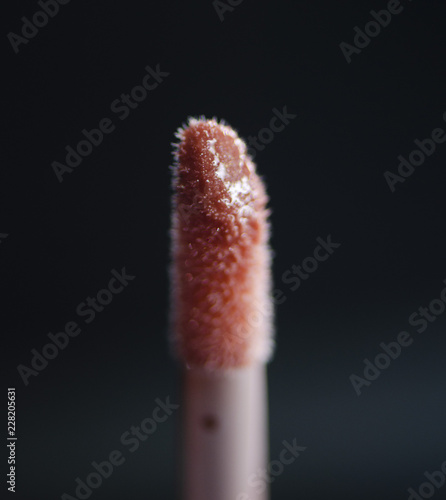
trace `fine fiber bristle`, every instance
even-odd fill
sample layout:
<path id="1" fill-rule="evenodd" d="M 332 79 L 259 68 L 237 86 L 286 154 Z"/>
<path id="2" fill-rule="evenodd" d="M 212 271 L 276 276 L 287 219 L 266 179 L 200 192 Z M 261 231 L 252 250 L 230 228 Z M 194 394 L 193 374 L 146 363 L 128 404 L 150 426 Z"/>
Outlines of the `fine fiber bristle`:
<path id="1" fill-rule="evenodd" d="M 171 340 L 176 355 L 189 367 L 223 369 L 243 367 L 255 362 L 266 362 L 270 356 L 272 348 L 271 254 L 268 244 L 269 235 L 267 197 L 263 183 L 256 173 L 255 166 L 247 153 L 246 145 L 229 126 L 210 120 L 190 118 L 187 126 L 180 129 L 177 134 L 180 142 L 175 147 L 175 164 L 173 168 L 172 246 L 171 281 Z"/>

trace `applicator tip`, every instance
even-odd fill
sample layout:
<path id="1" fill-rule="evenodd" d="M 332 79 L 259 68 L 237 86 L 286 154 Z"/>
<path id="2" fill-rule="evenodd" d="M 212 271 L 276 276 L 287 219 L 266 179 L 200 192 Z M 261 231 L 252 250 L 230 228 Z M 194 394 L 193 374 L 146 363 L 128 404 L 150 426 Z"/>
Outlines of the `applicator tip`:
<path id="1" fill-rule="evenodd" d="M 266 192 L 262 180 L 258 177 L 254 164 L 247 153 L 246 145 L 230 127 L 217 121 L 191 118 L 187 125 L 176 132 L 179 141 L 174 152 L 173 186 L 171 290 L 171 314 L 172 340 L 175 352 L 188 366 L 221 369 L 241 367 L 268 360 L 272 351 L 271 253 L 268 246 L 269 230 Z"/>

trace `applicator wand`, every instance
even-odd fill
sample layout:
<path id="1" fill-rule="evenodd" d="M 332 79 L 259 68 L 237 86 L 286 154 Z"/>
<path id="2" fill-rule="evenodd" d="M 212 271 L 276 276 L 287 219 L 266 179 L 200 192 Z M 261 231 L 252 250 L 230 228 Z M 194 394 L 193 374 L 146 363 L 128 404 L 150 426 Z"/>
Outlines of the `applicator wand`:
<path id="1" fill-rule="evenodd" d="M 191 118 L 187 125 L 177 132 L 179 143 L 175 145 L 173 179 L 171 293 L 171 341 L 174 352 L 184 365 L 183 396 L 183 491 L 185 500 L 263 500 L 267 498 L 266 484 L 261 488 L 250 483 L 249 479 L 261 468 L 266 468 L 267 456 L 266 363 L 271 355 L 272 345 L 271 253 L 268 246 L 269 230 L 266 192 L 244 143 L 230 127 L 217 121 Z"/>

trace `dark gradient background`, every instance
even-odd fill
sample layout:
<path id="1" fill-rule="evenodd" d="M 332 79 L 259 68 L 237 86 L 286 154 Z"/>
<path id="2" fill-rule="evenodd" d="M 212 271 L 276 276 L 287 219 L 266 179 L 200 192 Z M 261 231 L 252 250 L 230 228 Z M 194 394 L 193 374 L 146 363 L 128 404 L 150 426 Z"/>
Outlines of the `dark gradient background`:
<path id="1" fill-rule="evenodd" d="M 179 368 L 169 355 L 167 340 L 171 143 L 176 129 L 191 115 L 224 118 L 246 139 L 268 126 L 275 107 L 297 116 L 254 158 L 267 184 L 272 212 L 275 286 L 283 291 L 286 301 L 277 306 L 277 349 L 269 368 L 271 460 L 278 457 L 285 439 L 307 448 L 271 485 L 272 499 L 321 499 L 404 500 L 425 481 L 424 472 L 438 470 L 446 458 L 446 416 L 445 311 L 420 334 L 409 323 L 408 316 L 440 296 L 446 278 L 445 219 L 446 143 L 438 145 L 435 152 L 391 193 L 383 172 L 397 172 L 399 154 L 406 156 L 415 148 L 414 140 L 428 138 L 436 127 L 446 128 L 445 1 L 402 0 L 403 11 L 348 64 L 339 47 L 341 42 L 353 43 L 355 25 L 363 28 L 371 19 L 370 10 L 386 9 L 386 1 L 244 1 L 220 18 L 211 2 L 71 1 L 15 54 L 6 34 L 20 33 L 23 15 L 30 19 L 39 8 L 36 1 L 11 1 L 1 17 L 5 61 L 2 69 L 6 159 L 2 162 L 0 187 L 1 221 L 0 264 L 2 296 L 1 330 L 4 341 L 4 405 L 7 387 L 17 387 L 17 499 L 24 500 L 60 499 L 64 492 L 74 496 L 75 480 L 92 472 L 92 461 L 104 461 L 113 450 L 122 450 L 125 460 L 89 499 L 176 499 L 179 409 L 132 453 L 120 442 L 121 435 L 153 413 L 156 398 L 179 403 Z M 16 366 L 30 366 L 32 348 L 41 352 L 50 332 L 59 333 L 68 321 L 77 321 L 83 331 L 25 387 Z M 117 128 L 59 183 L 50 163 L 65 160 L 65 145 L 77 146 L 83 129 L 93 129 L 107 116 Z M 348 377 L 363 374 L 365 357 L 373 361 L 383 343 L 393 342 L 404 329 L 414 340 L 358 397 Z M 124 268 L 135 278 L 89 325 L 75 313 L 78 304 L 108 285 L 111 270 Z M 170 75 L 123 121 L 109 109 L 111 102 L 141 83 L 145 66 L 157 66 Z M 316 238 L 329 236 L 341 246 L 296 290 L 282 280 L 283 273 L 313 254 Z M 446 485 L 435 492 L 435 499 L 446 498 Z M 1 497 L 7 494 L 3 475 Z M 2 463 L 6 463 L 7 451 L 4 443 Z M 6 442 L 6 409 L 3 435 Z"/>

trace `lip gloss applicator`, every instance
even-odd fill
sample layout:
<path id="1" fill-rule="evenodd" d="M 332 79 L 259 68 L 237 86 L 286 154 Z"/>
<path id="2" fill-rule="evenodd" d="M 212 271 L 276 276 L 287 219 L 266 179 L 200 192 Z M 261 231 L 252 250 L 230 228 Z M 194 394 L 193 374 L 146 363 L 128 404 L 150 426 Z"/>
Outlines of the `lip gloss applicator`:
<path id="1" fill-rule="evenodd" d="M 268 497 L 267 484 L 250 484 L 250 479 L 259 469 L 266 470 L 268 449 L 266 364 L 273 350 L 273 305 L 271 295 L 271 252 L 268 245 L 269 233 L 267 198 L 264 185 L 247 153 L 246 145 L 228 125 L 212 120 L 190 118 L 187 126 L 179 129 L 174 154 L 171 247 L 171 343 L 174 352 L 183 365 L 182 428 L 183 435 L 182 482 L 184 500 L 264 500 Z"/>

